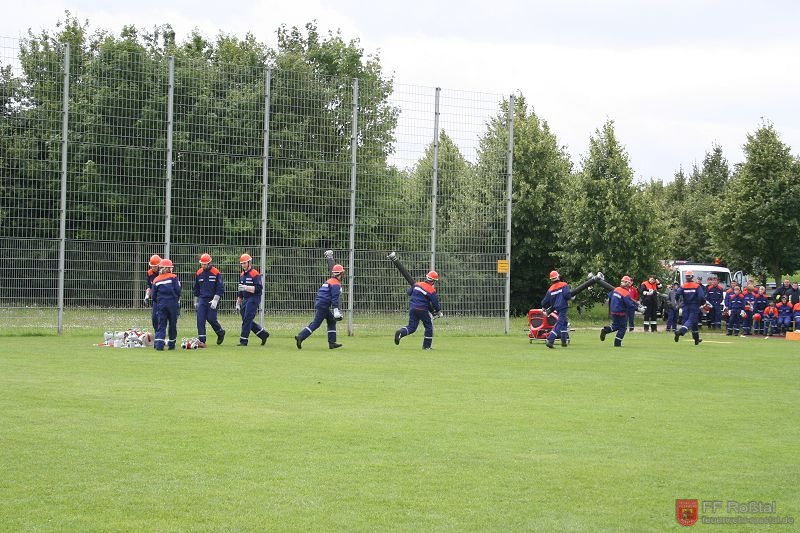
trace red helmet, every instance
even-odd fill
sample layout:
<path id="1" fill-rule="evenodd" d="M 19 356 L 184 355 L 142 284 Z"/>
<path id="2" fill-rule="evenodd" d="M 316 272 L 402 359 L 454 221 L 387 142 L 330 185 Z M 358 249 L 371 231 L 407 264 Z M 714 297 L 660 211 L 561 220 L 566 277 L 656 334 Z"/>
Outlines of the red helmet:
<path id="1" fill-rule="evenodd" d="M 200 256 L 199 263 L 203 265 L 208 264 L 212 262 L 212 258 L 210 254 L 206 253 L 205 253 Z"/>
<path id="2" fill-rule="evenodd" d="M 438 281 L 439 277 L 439 275 L 436 271 L 432 270 L 426 274 L 426 280 L 429 281 Z"/>
<path id="3" fill-rule="evenodd" d="M 149 265 L 152 267 L 158 267 L 161 261 L 161 257 L 159 255 L 155 254 L 150 257 L 149 261 Z"/>
<path id="4" fill-rule="evenodd" d="M 252 261 L 252 257 L 249 254 L 245 253 L 240 256 L 239 263 L 250 262 Z"/>
<path id="5" fill-rule="evenodd" d="M 344 273 L 344 266 L 340 264 L 336 264 L 332 267 L 331 272 L 334 274 Z"/>
<path id="6" fill-rule="evenodd" d="M 558 271 L 554 270 L 552 271 L 551 271 L 549 275 L 549 279 L 552 280 L 559 279 L 560 277 L 560 275 Z"/>
<path id="7" fill-rule="evenodd" d="M 755 313 L 753 316 L 753 321 L 758 322 L 762 320 L 762 315 L 759 313 Z"/>
<path id="8" fill-rule="evenodd" d="M 163 268 L 168 267 L 172 268 L 174 266 L 172 261 L 169 259 L 162 259 L 159 264 L 159 267 Z"/>
<path id="9" fill-rule="evenodd" d="M 626 275 L 621 278 L 621 282 L 627 282 L 632 283 L 632 281 L 633 281 L 631 277 L 627 275 Z"/>

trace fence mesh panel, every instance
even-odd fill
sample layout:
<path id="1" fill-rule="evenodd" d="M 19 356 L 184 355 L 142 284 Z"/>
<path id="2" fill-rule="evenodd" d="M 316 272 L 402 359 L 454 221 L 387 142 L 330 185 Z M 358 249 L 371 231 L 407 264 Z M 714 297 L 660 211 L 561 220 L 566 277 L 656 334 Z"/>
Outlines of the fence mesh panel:
<path id="1" fill-rule="evenodd" d="M 258 60 L 235 64 L 201 58 L 175 57 L 170 77 L 170 58 L 125 40 L 89 51 L 70 48 L 67 151 L 64 301 L 66 327 L 121 328 L 150 322 L 142 301 L 148 257 L 155 253 L 170 256 L 184 285 L 182 331 L 192 331 L 191 288 L 199 255 L 208 252 L 222 271 L 228 290 L 221 305 L 232 328 L 239 319 L 232 313 L 240 254 L 249 253 L 265 276 L 265 310 L 270 320 L 292 330 L 309 319 L 316 290 L 328 274 L 322 251 L 333 248 L 337 262 L 347 266 L 342 307 L 352 300 L 355 329 L 382 331 L 405 321 L 407 285 L 385 255 L 395 250 L 415 277 L 421 279 L 431 266 L 441 273 L 439 291 L 448 317 L 438 327 L 455 330 L 502 330 L 505 279 L 496 272 L 496 261 L 505 257 L 505 215 L 507 140 L 503 96 L 398 84 L 387 80 L 350 80 L 319 76 L 313 70 L 269 68 Z M 0 313 L 4 327 L 54 327 L 58 302 L 59 234 L 65 49 L 35 41 L 0 38 L 0 252 L 4 260 L 4 275 L 0 279 Z M 93 322 L 98 310 L 113 324 Z M 262 243 L 262 221 L 267 220 L 266 240 Z M 352 148 L 355 109 L 355 160 Z M 169 116 L 171 88 L 173 115 Z"/>

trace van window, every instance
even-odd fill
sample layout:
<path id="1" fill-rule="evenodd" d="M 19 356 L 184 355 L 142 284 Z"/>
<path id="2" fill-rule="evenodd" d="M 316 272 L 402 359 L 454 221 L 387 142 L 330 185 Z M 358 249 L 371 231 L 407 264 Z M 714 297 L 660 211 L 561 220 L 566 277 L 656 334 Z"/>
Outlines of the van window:
<path id="1" fill-rule="evenodd" d="M 729 273 L 724 271 L 716 271 L 693 269 L 694 279 L 696 282 L 700 282 L 704 285 L 708 285 L 709 279 L 712 275 L 717 276 L 719 283 L 729 288 L 731 279 Z M 681 279 L 681 283 L 685 282 L 685 271 L 680 271 Z"/>

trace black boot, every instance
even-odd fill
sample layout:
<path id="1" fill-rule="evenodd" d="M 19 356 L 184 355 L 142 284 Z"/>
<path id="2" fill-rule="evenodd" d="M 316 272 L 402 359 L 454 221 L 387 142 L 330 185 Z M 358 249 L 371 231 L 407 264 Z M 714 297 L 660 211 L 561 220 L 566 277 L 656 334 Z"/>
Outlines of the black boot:
<path id="1" fill-rule="evenodd" d="M 612 331 L 610 327 L 606 326 L 601 329 L 600 336 L 600 341 L 604 341 L 606 337 L 606 335 Z"/>
<path id="2" fill-rule="evenodd" d="M 702 341 L 702 340 L 700 337 L 698 332 L 693 332 L 692 335 L 694 342 L 695 345 L 699 345 Z"/>
<path id="3" fill-rule="evenodd" d="M 261 338 L 261 344 L 262 346 L 266 344 L 267 340 L 268 339 L 270 335 L 268 332 L 264 331 L 263 334 L 258 336 Z"/>
<path id="4" fill-rule="evenodd" d="M 223 343 L 225 335 L 225 330 L 220 330 L 220 331 L 217 335 L 217 339 L 216 343 L 217 345 L 221 345 Z"/>
<path id="5" fill-rule="evenodd" d="M 295 336 L 294 338 L 296 342 L 296 346 L 298 350 L 302 349 L 302 345 L 303 339 L 298 335 L 299 336 Z"/>
<path id="6" fill-rule="evenodd" d="M 334 342 L 329 342 L 329 349 L 336 349 L 342 347 L 342 344 Z"/>

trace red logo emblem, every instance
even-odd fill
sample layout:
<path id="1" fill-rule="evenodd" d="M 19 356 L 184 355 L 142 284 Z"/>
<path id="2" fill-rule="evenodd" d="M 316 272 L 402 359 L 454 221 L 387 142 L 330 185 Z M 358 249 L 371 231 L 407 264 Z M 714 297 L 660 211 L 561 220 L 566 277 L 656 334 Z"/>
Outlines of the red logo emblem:
<path id="1" fill-rule="evenodd" d="M 691 499 L 678 499 L 676 502 L 676 516 L 678 523 L 684 526 L 692 526 L 698 521 L 699 503 L 697 499 L 689 500 Z"/>

